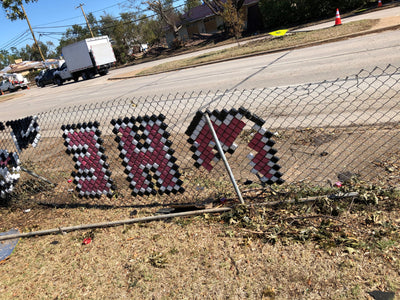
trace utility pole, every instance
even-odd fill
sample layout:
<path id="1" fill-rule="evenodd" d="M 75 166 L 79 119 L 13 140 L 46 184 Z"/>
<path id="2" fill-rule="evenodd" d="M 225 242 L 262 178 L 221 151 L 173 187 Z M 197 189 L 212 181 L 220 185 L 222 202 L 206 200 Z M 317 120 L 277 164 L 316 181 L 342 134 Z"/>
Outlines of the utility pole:
<path id="1" fill-rule="evenodd" d="M 41 57 L 44 63 L 45 61 L 45 59 L 43 55 L 40 47 L 36 39 L 33 31 L 28 18 L 25 11 L 23 4 L 21 2 L 21 7 L 23 11 L 25 18 L 26 19 L 31 32 L 32 36 L 37 47 L 39 51 Z"/>
<path id="2" fill-rule="evenodd" d="M 81 9 L 87 24 L 87 26 L 91 34 L 92 38 L 94 37 L 94 36 L 89 23 L 85 13 L 83 9 L 83 5 L 85 5 L 81 3 L 80 5 L 75 8 L 79 8 L 80 7 Z"/>

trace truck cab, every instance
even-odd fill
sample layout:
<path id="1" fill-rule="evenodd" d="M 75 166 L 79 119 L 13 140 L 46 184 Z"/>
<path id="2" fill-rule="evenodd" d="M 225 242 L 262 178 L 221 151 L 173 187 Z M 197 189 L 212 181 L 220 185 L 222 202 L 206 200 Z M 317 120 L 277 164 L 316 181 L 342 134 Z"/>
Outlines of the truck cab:
<path id="1" fill-rule="evenodd" d="M 65 62 L 64 62 L 60 68 L 54 72 L 54 77 L 55 83 L 59 86 L 60 86 L 66 81 L 74 79 L 74 81 L 78 81 L 78 78 L 74 78 L 70 72 L 69 71 Z"/>

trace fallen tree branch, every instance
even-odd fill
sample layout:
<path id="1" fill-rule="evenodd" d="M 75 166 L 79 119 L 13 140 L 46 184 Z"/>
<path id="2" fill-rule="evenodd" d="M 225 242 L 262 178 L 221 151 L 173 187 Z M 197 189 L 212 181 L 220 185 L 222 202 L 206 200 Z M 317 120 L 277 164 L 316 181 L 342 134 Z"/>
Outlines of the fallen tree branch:
<path id="1" fill-rule="evenodd" d="M 346 222 L 342 221 L 339 219 L 333 216 L 325 215 L 309 215 L 307 216 L 302 216 L 290 217 L 279 220 L 282 221 L 294 220 L 307 219 L 312 219 L 321 218 L 330 219 L 338 222 L 343 224 L 344 225 L 349 226 Z"/>
<path id="2" fill-rule="evenodd" d="M 137 218 L 124 220 L 81 225 L 66 227 L 60 227 L 53 229 L 10 235 L 0 236 L 0 241 L 24 237 L 28 237 L 60 233 L 64 233 L 72 231 L 96 228 L 111 227 L 127 224 L 139 223 L 178 217 L 196 215 L 208 213 L 218 213 L 230 211 L 233 209 L 229 207 L 224 207 L 222 208 L 217 208 L 200 210 L 176 213 L 166 214 L 141 218 Z M 244 204 L 247 206 L 272 206 L 284 204 L 289 204 L 313 202 L 322 198 L 327 197 L 331 199 L 337 199 L 349 197 L 357 197 L 359 194 L 355 192 L 344 194 L 339 194 L 327 196 L 319 196 L 304 198 L 296 200 L 276 201 L 264 203 Z M 337 221 L 341 220 L 335 219 Z"/>
<path id="3" fill-rule="evenodd" d="M 0 236 L 0 241 L 18 238 L 27 237 L 46 235 L 69 232 L 79 230 L 98 228 L 111 227 L 127 224 L 139 223 L 167 219 L 171 218 L 188 216 L 197 215 L 208 213 L 218 213 L 227 212 L 233 209 L 229 207 L 224 207 L 222 208 L 217 208 L 192 211 L 177 213 L 166 214 L 155 216 L 122 220 L 118 221 L 104 222 L 100 223 L 77 225 L 79 226 L 61 227 L 45 230 L 16 234 Z"/>
<path id="4" fill-rule="evenodd" d="M 351 193 L 341 194 L 337 194 L 320 196 L 316 196 L 298 199 L 299 200 L 292 200 L 294 199 L 289 200 L 275 201 L 263 203 L 259 203 L 251 204 L 253 206 L 272 206 L 284 204 L 289 204 L 302 203 L 313 202 L 324 198 L 324 197 L 335 200 L 336 199 L 347 198 L 356 197 L 360 196 L 358 192 L 349 192 Z"/>

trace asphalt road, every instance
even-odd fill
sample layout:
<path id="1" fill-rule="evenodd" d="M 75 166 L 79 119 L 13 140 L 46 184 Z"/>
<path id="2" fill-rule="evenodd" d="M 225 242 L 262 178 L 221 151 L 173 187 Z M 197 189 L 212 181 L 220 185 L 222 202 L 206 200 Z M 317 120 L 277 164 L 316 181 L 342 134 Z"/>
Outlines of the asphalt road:
<path id="1" fill-rule="evenodd" d="M 19 92 L 19 97 L 8 101 L 0 102 L 0 120 L 6 121 L 62 107 L 84 104 L 119 98 L 132 98 L 142 96 L 155 96 L 198 91 L 209 91 L 259 88 L 294 85 L 332 80 L 356 74 L 362 69 L 372 70 L 376 66 L 383 68 L 390 64 L 400 67 L 400 30 L 368 35 L 343 41 L 306 48 L 237 60 L 144 77 L 113 81 L 107 79 L 117 74 L 147 67 L 161 62 L 153 62 L 128 68 L 111 71 L 109 75 L 86 81 L 68 83 L 60 87 L 54 86 L 42 88 L 34 88 Z"/>

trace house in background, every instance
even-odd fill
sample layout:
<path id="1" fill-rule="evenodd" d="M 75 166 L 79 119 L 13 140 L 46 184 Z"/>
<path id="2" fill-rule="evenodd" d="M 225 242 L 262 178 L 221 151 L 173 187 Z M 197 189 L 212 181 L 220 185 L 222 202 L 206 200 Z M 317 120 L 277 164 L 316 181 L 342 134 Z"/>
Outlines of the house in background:
<path id="1" fill-rule="evenodd" d="M 178 33 L 179 36 L 182 41 L 186 41 L 192 39 L 197 34 L 211 34 L 216 33 L 222 30 L 224 23 L 222 17 L 214 14 L 206 4 L 203 4 L 192 9 L 184 15 L 181 23 L 181 27 Z M 245 23 L 244 30 L 250 32 L 255 32 L 262 29 L 262 20 L 260 11 L 258 5 L 259 0 L 245 0 L 243 4 L 245 15 Z M 166 40 L 169 47 L 171 46 L 174 39 L 174 34 L 170 29 L 166 34 Z"/>

